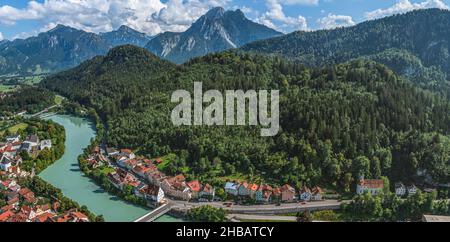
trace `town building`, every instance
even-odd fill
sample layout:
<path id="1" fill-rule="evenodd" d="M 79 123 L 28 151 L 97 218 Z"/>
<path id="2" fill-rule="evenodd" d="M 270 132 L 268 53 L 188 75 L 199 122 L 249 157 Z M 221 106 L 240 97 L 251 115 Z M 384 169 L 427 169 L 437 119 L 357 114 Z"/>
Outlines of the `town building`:
<path id="1" fill-rule="evenodd" d="M 241 183 L 238 189 L 238 195 L 241 196 L 249 196 L 250 194 L 249 184 L 246 182 L 242 182 L 244 183 Z"/>
<path id="2" fill-rule="evenodd" d="M 24 143 L 30 144 L 31 147 L 35 147 L 39 146 L 40 142 L 38 136 L 36 135 L 30 135 L 25 139 Z"/>
<path id="3" fill-rule="evenodd" d="M 19 142 L 20 140 L 20 138 L 21 136 L 17 134 L 18 135 L 7 136 L 6 139 L 7 143 L 12 143 Z"/>
<path id="4" fill-rule="evenodd" d="M 162 203 L 164 199 L 165 194 L 162 188 L 158 186 L 152 185 L 148 185 L 143 191 L 145 195 L 145 198 L 153 202 L 160 203 Z"/>
<path id="5" fill-rule="evenodd" d="M 401 197 L 405 196 L 407 191 L 405 185 L 403 183 L 399 182 L 395 183 L 395 194 L 400 197 Z"/>
<path id="6" fill-rule="evenodd" d="M 192 198 L 194 198 L 194 199 L 199 197 L 199 193 L 202 187 L 201 183 L 197 180 L 193 181 L 186 183 L 187 186 L 190 190 L 192 194 Z"/>
<path id="7" fill-rule="evenodd" d="M 363 176 L 358 183 L 357 185 L 356 192 L 359 195 L 361 195 L 367 192 L 372 195 L 377 195 L 381 193 L 383 191 L 384 187 L 384 181 L 382 180 L 366 179 L 365 180 Z"/>
<path id="8" fill-rule="evenodd" d="M 304 186 L 303 186 L 300 192 L 300 200 L 305 201 L 310 201 L 311 199 L 311 195 L 312 195 L 311 191 L 308 187 Z"/>
<path id="9" fill-rule="evenodd" d="M 230 195 L 238 196 L 239 192 L 239 184 L 238 184 L 231 182 L 227 182 L 225 185 L 224 189 L 227 194 L 232 194 Z"/>
<path id="10" fill-rule="evenodd" d="M 319 201 L 323 200 L 323 192 L 321 188 L 317 186 L 315 186 L 311 191 L 311 201 Z"/>
<path id="11" fill-rule="evenodd" d="M 407 187 L 408 195 L 409 196 L 411 196 L 417 193 L 417 187 L 413 184 L 412 184 Z"/>
<path id="12" fill-rule="evenodd" d="M 42 140 L 40 143 L 40 150 L 42 150 L 46 149 L 46 148 L 50 150 L 52 147 L 52 141 L 50 140 Z"/>
<path id="13" fill-rule="evenodd" d="M 272 193 L 273 189 L 271 186 L 267 185 L 260 185 L 258 189 L 255 194 L 255 198 L 256 202 L 264 204 L 270 203 Z"/>
<path id="14" fill-rule="evenodd" d="M 287 184 L 285 184 L 280 188 L 281 190 L 281 198 L 282 202 L 293 202 L 295 199 L 295 194 L 296 192 L 294 188 Z"/>
<path id="15" fill-rule="evenodd" d="M 215 188 L 208 184 L 205 184 L 202 188 L 199 193 L 199 199 L 202 201 L 213 201 L 215 197 Z"/>

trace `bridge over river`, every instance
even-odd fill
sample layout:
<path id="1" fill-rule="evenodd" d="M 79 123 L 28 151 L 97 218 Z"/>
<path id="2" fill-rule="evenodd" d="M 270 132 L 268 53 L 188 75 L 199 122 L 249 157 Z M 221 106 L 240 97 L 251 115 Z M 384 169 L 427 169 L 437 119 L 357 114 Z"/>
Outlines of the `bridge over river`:
<path id="1" fill-rule="evenodd" d="M 169 203 L 165 203 L 147 214 L 136 220 L 133 222 L 154 222 L 155 220 L 169 212 L 171 210 L 171 206 Z"/>

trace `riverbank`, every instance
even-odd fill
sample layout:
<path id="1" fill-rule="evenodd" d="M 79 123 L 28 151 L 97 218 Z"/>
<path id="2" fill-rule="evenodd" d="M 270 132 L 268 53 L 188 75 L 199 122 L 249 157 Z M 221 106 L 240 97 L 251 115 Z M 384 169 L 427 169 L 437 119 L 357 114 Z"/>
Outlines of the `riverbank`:
<path id="1" fill-rule="evenodd" d="M 96 214 L 103 215 L 106 222 L 131 222 L 149 212 L 151 209 L 145 209 L 123 201 L 118 197 L 108 193 L 91 179 L 83 174 L 78 164 L 78 157 L 97 135 L 93 123 L 86 119 L 67 115 L 53 115 L 46 118 L 62 125 L 66 130 L 66 151 L 62 158 L 41 173 L 39 176 L 59 189 L 67 196 L 80 204 L 84 205 Z M 179 221 L 178 219 L 168 216 L 163 216 L 156 222 L 166 222 Z"/>

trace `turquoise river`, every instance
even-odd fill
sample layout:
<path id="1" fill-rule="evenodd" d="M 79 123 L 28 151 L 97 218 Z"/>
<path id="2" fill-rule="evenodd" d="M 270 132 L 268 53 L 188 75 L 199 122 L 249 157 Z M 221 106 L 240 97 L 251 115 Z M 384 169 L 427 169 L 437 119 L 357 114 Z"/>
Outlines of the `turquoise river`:
<path id="1" fill-rule="evenodd" d="M 77 158 L 90 143 L 91 139 L 95 137 L 96 133 L 92 123 L 85 119 L 67 115 L 52 115 L 44 119 L 49 119 L 65 127 L 66 135 L 65 153 L 63 157 L 52 165 L 42 172 L 39 176 L 56 187 L 62 190 L 63 194 L 82 205 L 88 206 L 89 210 L 98 215 L 102 215 L 107 222 L 126 222 L 133 221 L 149 212 L 150 209 L 143 208 L 124 202 L 117 197 L 109 194 L 82 173 L 77 162 Z M 169 216 L 163 216 L 156 221 L 163 222 L 182 221 Z"/>

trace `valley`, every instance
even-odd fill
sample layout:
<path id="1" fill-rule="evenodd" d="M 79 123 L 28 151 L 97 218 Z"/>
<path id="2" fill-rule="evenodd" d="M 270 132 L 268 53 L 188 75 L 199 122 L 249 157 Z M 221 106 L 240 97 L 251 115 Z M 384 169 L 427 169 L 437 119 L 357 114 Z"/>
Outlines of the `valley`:
<path id="1" fill-rule="evenodd" d="M 35 37 L 0 44 L 0 75 L 10 75 L 0 81 L 0 117 L 15 121 L 21 113 L 36 113 L 58 102 L 59 112 L 90 118 L 98 130 L 96 134 L 86 120 L 58 115 L 49 118 L 66 126 L 68 135 L 82 135 L 71 140 L 83 140 L 82 144 L 72 143 L 67 151 L 71 154 L 42 174 L 44 179 L 59 187 L 72 199 L 81 201 L 96 213 L 104 214 L 106 221 L 132 220 L 144 214 L 144 209 L 121 201 L 139 204 L 151 201 L 164 204 L 159 193 L 164 191 L 168 202 L 183 211 L 188 218 L 203 221 L 207 213 L 216 214 L 218 222 L 226 212 L 242 213 L 250 209 L 254 215 L 259 208 L 275 209 L 292 208 L 298 220 L 305 219 L 300 212 L 313 210 L 315 204 L 330 204 L 338 213 L 330 212 L 329 216 L 344 221 L 419 221 L 424 213 L 449 215 L 450 139 L 449 35 L 450 11 L 437 9 L 419 10 L 365 22 L 350 27 L 313 31 L 301 31 L 285 34 L 248 20 L 242 11 L 213 8 L 182 33 L 167 32 L 151 37 L 124 26 L 113 32 L 95 34 L 60 25 Z M 205 90 L 279 91 L 279 133 L 268 137 L 261 136 L 261 129 L 268 128 L 256 122 L 252 126 L 202 125 L 191 121 L 174 125 L 171 113 L 179 105 L 190 106 L 195 97 L 174 103 L 170 96 L 177 90 L 193 93 L 200 81 Z M 201 100 L 193 109 L 206 109 L 214 102 Z M 5 125 L 4 133 L 10 133 L 21 127 Z M 74 187 L 65 183 L 63 176 L 74 177 Z M 213 114 L 226 113 L 223 104 Z M 116 197 L 105 191 L 104 187 L 121 195 Z M 116 205 L 119 212 L 112 214 L 107 212 Z M 93 204 L 100 200 L 108 209 Z M 136 167 L 152 172 L 135 172 Z M 195 190 L 198 183 L 202 192 Z M 75 159 L 82 154 L 84 160 Z M 137 182 L 148 187 L 138 187 Z M 42 71 L 49 74 L 34 74 Z"/>

